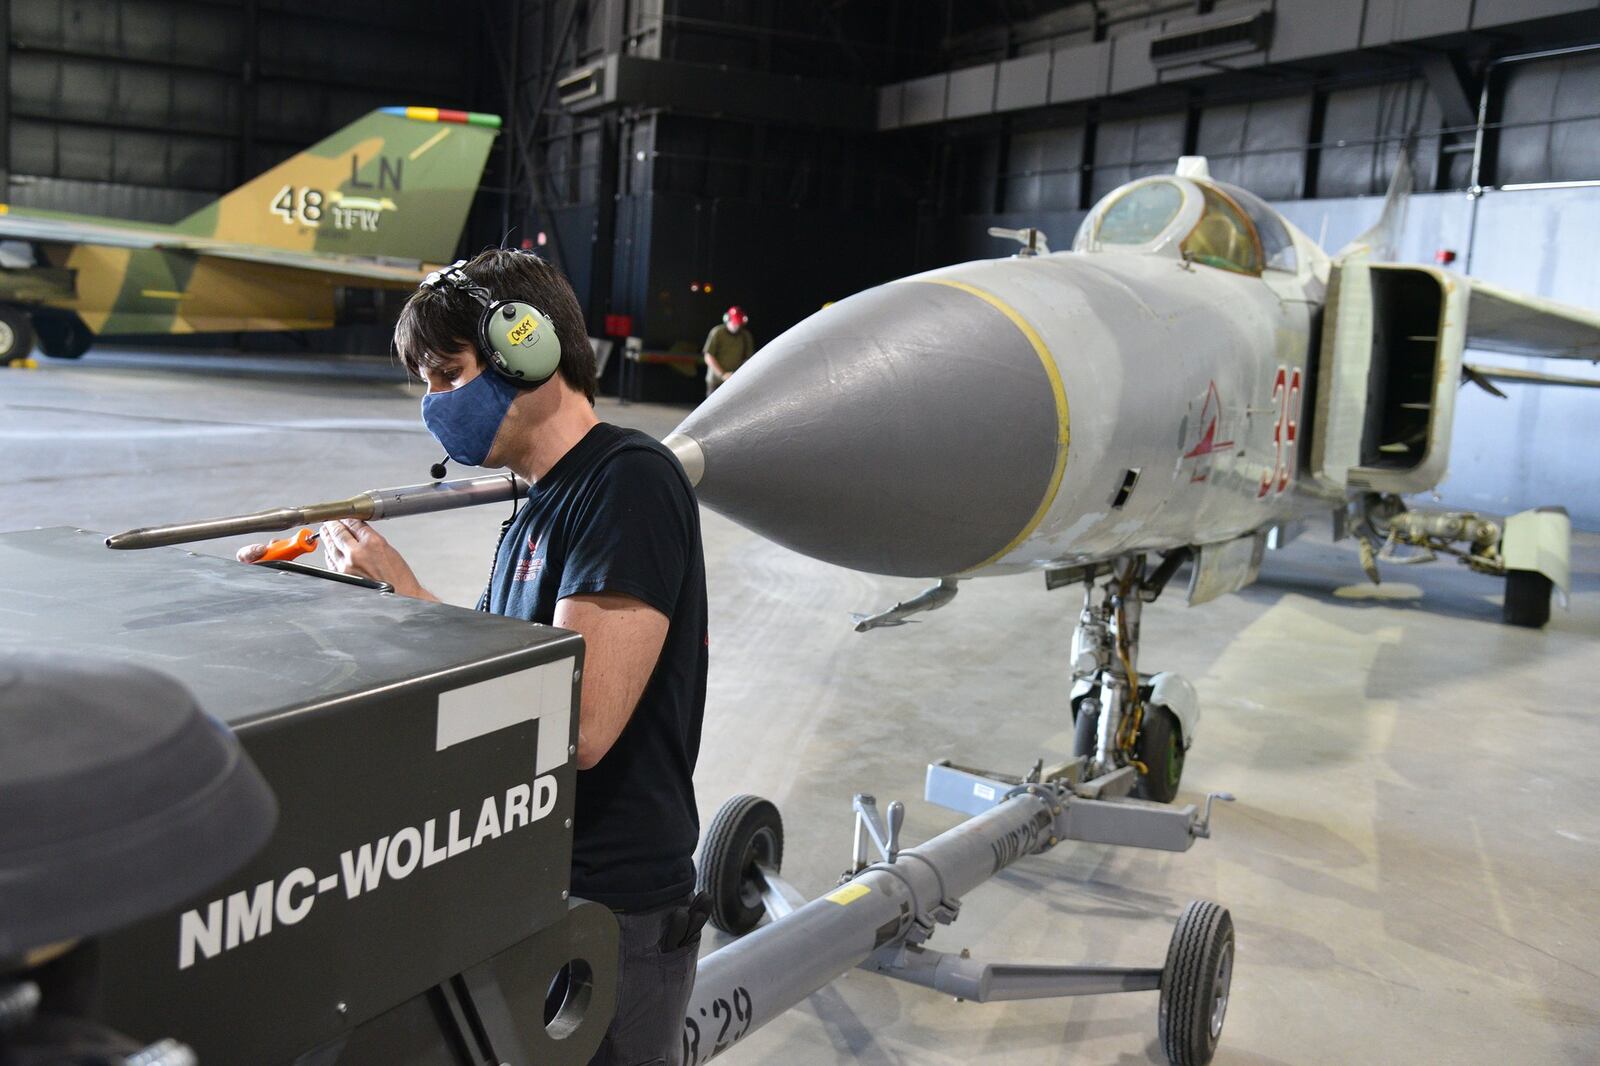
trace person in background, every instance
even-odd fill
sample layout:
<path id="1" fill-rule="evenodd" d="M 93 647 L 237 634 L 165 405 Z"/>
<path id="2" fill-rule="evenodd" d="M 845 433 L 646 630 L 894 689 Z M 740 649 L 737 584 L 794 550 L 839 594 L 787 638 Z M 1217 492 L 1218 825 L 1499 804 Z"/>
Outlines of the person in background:
<path id="1" fill-rule="evenodd" d="M 755 348 L 755 341 L 752 334 L 744 328 L 748 322 L 748 318 L 739 306 L 732 306 L 725 312 L 721 323 L 711 330 L 705 342 L 703 354 L 706 367 L 706 393 L 708 397 L 752 355 Z"/>

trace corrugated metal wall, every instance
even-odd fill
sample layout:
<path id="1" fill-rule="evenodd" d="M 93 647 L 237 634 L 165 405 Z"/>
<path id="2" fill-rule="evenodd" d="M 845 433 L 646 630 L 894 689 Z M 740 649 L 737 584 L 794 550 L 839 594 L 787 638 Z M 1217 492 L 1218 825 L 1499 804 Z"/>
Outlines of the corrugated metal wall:
<path id="1" fill-rule="evenodd" d="M 280 0 L 4 0 L 8 9 L 4 197 L 16 203 L 155 221 L 172 221 L 375 107 L 396 104 L 469 107 L 481 94 L 481 66 L 473 60 L 482 22 L 475 9 L 448 17 L 440 5 L 424 0 L 342 0 L 337 4 Z"/>

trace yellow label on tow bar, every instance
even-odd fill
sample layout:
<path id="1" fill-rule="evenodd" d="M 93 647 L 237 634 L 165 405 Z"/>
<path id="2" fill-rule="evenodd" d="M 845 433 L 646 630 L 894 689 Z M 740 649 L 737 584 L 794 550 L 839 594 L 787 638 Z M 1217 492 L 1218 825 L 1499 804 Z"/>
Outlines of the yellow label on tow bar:
<path id="1" fill-rule="evenodd" d="M 870 887 L 857 883 L 849 883 L 827 894 L 822 898 L 840 905 L 846 905 L 870 893 Z"/>

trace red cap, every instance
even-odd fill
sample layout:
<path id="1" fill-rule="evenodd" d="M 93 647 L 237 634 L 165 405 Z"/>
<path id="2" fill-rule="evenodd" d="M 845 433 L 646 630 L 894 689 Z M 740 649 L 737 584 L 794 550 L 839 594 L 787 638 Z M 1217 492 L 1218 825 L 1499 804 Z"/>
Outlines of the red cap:
<path id="1" fill-rule="evenodd" d="M 724 322 L 729 325 L 734 325 L 743 326 L 749 319 L 739 306 L 730 306 L 727 310 L 724 316 Z"/>

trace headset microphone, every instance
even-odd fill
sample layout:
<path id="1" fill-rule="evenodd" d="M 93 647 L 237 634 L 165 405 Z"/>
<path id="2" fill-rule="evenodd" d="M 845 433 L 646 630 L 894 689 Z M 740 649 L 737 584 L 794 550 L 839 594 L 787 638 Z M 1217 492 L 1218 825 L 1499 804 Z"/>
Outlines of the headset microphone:
<path id="1" fill-rule="evenodd" d="M 448 454 L 445 458 L 434 464 L 430 468 L 430 476 L 436 481 L 441 481 L 446 477 L 447 473 L 446 462 L 449 459 Z"/>

